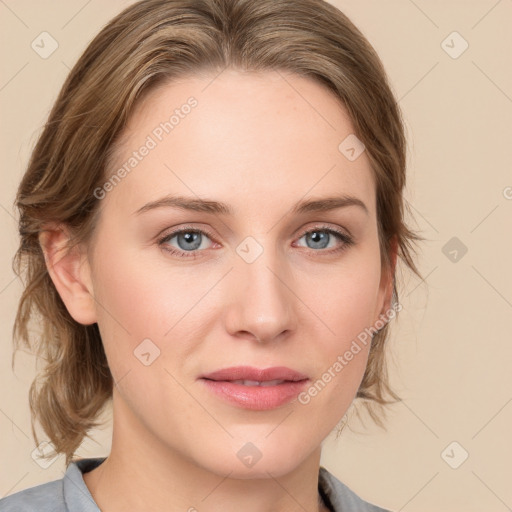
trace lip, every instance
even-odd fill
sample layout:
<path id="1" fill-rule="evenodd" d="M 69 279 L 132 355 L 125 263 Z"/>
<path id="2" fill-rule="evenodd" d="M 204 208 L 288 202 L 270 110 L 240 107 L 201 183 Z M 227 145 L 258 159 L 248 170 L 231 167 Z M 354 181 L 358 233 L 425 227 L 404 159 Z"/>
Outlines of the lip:
<path id="1" fill-rule="evenodd" d="M 223 369 L 201 376 L 200 380 L 204 383 L 208 390 L 229 403 L 238 407 L 251 410 L 267 410 L 279 407 L 293 400 L 304 388 L 310 382 L 308 376 L 286 367 L 277 367 L 262 369 L 246 366 L 237 366 Z M 286 382 L 264 386 L 249 386 L 233 381 L 246 380 L 262 382 L 281 380 Z"/>
<path id="2" fill-rule="evenodd" d="M 308 379 L 308 376 L 299 372 L 286 367 L 273 367 L 264 369 L 260 369 L 249 366 L 239 366 L 221 369 L 205 375 L 202 375 L 201 378 L 217 381 L 250 380 L 263 382 L 273 380 L 299 381 L 301 380 Z"/>

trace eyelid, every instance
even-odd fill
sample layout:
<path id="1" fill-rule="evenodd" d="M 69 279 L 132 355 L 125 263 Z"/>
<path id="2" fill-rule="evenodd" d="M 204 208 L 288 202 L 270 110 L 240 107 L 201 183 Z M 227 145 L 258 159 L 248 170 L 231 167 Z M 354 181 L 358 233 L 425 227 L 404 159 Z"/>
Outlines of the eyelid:
<path id="1" fill-rule="evenodd" d="M 324 222 L 320 222 L 314 223 L 313 221 L 313 225 L 303 229 L 298 233 L 301 233 L 299 238 L 306 234 L 316 230 L 321 231 L 328 231 L 336 233 L 344 237 L 352 239 L 354 238 L 346 228 L 336 227 L 328 224 Z"/>

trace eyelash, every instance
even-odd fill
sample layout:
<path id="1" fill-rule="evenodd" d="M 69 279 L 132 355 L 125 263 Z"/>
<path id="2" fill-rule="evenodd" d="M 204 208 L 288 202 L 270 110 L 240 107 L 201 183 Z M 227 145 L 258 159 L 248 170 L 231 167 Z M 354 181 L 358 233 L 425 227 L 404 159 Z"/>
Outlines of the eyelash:
<path id="1" fill-rule="evenodd" d="M 203 251 L 182 251 L 175 248 L 171 248 L 166 244 L 169 240 L 182 233 L 199 233 L 213 240 L 214 238 L 213 234 L 206 229 L 189 228 L 184 227 L 167 234 L 163 237 L 158 239 L 158 245 L 164 250 L 178 257 L 197 258 L 197 254 Z M 317 226 L 302 233 L 299 239 L 313 232 L 324 232 L 335 236 L 343 243 L 340 247 L 333 249 L 326 249 L 322 250 L 308 249 L 313 252 L 321 252 L 329 254 L 332 254 L 341 252 L 354 244 L 352 237 L 341 231 L 325 226 Z"/>

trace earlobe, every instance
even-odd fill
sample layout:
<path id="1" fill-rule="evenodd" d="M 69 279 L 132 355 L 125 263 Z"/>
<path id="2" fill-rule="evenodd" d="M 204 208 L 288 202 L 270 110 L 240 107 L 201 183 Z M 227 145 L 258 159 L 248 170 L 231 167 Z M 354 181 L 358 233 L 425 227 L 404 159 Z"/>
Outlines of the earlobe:
<path id="1" fill-rule="evenodd" d="M 56 288 L 68 311 L 74 320 L 83 325 L 89 325 L 96 322 L 96 311 L 91 279 L 89 263 L 85 255 L 78 246 L 68 251 L 66 244 L 70 238 L 69 231 L 65 226 L 52 224 L 39 233 L 39 241 L 45 258 L 47 269 Z"/>

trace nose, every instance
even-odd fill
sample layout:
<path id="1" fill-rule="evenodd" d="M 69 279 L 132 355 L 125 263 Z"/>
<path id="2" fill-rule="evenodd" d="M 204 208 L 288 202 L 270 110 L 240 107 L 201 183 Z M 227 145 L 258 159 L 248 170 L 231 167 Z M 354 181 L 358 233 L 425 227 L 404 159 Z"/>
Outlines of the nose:
<path id="1" fill-rule="evenodd" d="M 231 273 L 228 307 L 225 318 L 227 331 L 233 336 L 266 343 L 281 340 L 295 331 L 297 318 L 296 311 L 296 303 L 297 299 L 293 292 L 293 277 L 283 258 L 279 258 L 274 250 L 267 249 L 254 261 L 250 263 L 237 256 L 235 267 Z"/>

